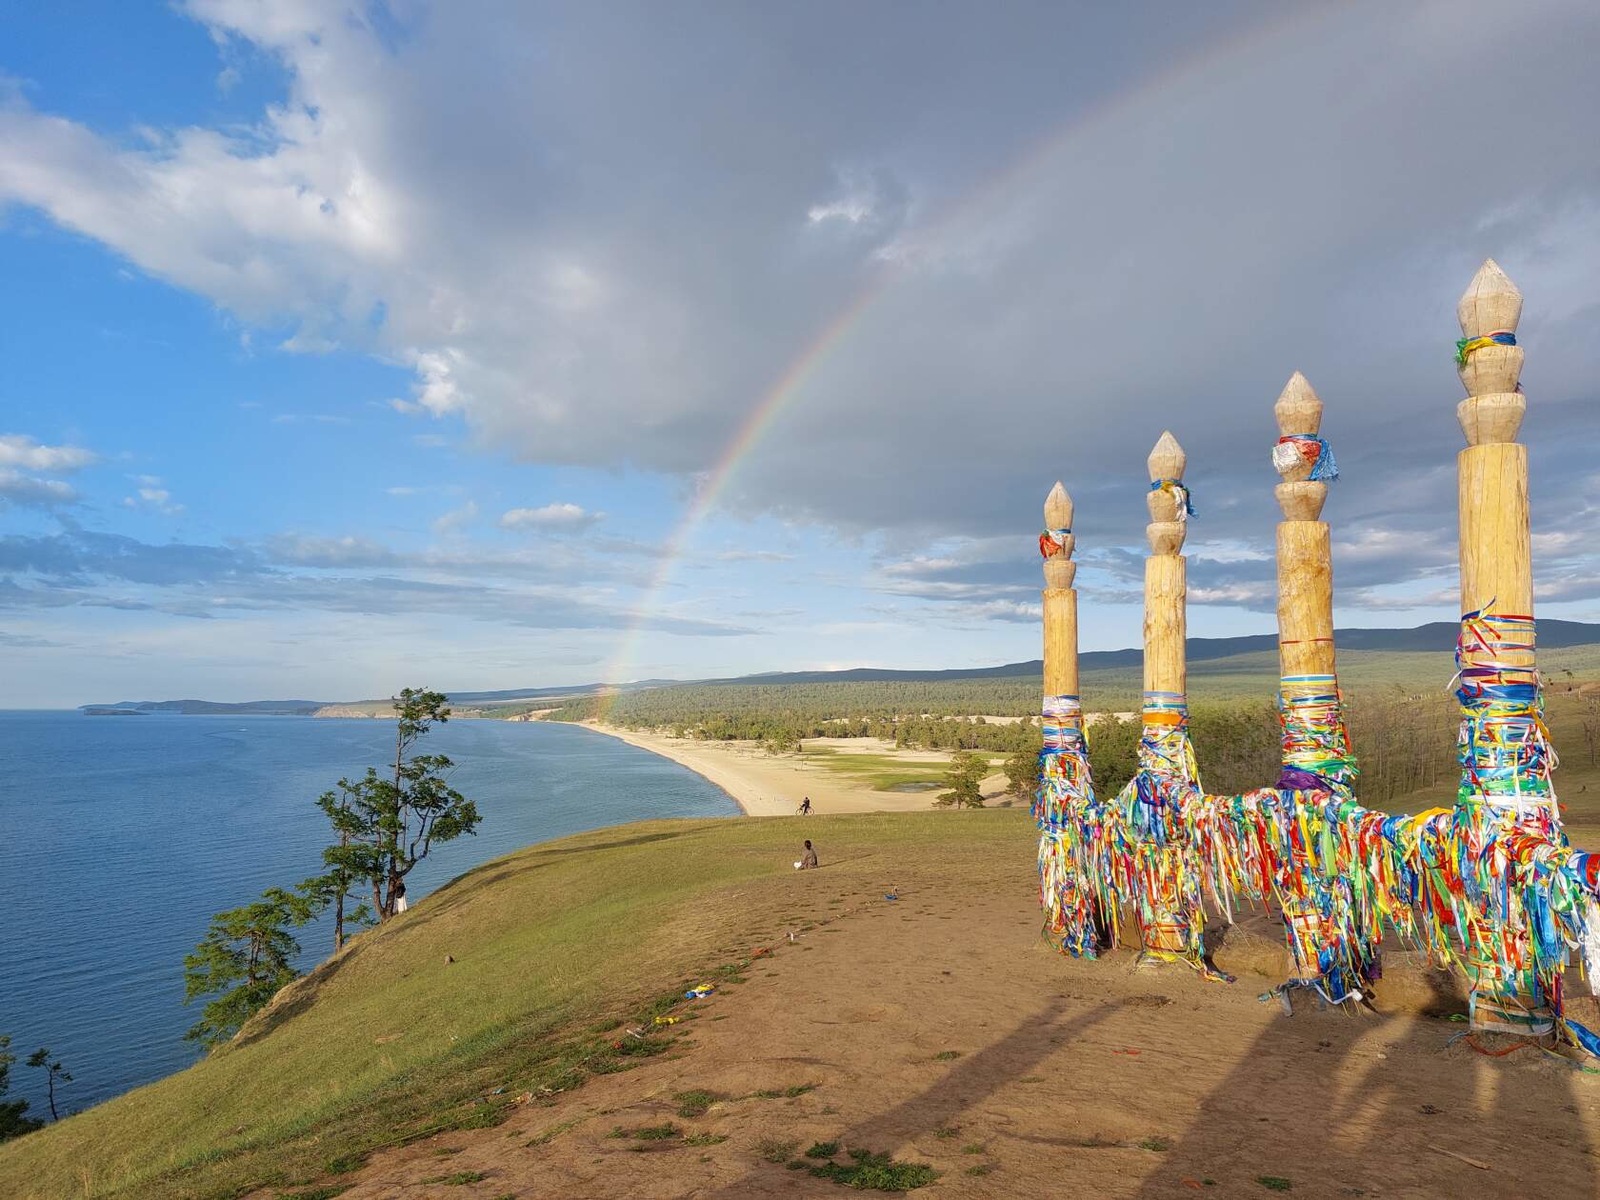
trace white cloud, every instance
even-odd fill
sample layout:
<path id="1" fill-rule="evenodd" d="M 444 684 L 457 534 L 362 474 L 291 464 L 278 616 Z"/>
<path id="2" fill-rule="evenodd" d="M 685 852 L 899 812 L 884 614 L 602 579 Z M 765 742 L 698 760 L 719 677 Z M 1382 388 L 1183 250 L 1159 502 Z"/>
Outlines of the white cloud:
<path id="1" fill-rule="evenodd" d="M 842 220 L 851 224 L 859 224 L 874 215 L 871 202 L 860 197 L 811 206 L 807 212 L 807 218 L 810 223 L 817 224 L 833 220 Z"/>
<path id="2" fill-rule="evenodd" d="M 9 467 L 48 473 L 61 473 L 74 471 L 97 461 L 99 456 L 85 448 L 69 445 L 53 446 L 42 444 L 27 435 L 0 435 L 0 467 Z"/>
<path id="3" fill-rule="evenodd" d="M 132 477 L 137 486 L 134 494 L 124 498 L 122 502 L 124 507 L 132 509 L 150 509 L 167 516 L 177 516 L 185 511 L 184 506 L 173 501 L 172 496 L 159 476 L 139 475 Z"/>
<path id="4" fill-rule="evenodd" d="M 500 527 L 508 529 L 534 529 L 567 530 L 587 527 L 603 519 L 604 514 L 591 512 L 576 504 L 565 502 L 557 502 L 534 508 L 517 508 L 509 510 L 502 515 L 499 521 Z"/>
<path id="5" fill-rule="evenodd" d="M 443 535 L 454 532 L 475 521 L 479 514 L 479 507 L 475 501 L 470 500 L 465 504 L 443 514 L 432 523 L 434 533 Z"/>
<path id="6" fill-rule="evenodd" d="M 270 421 L 274 424 L 282 424 L 286 425 L 307 423 L 331 425 L 348 425 L 353 423 L 350 417 L 336 414 L 318 414 L 282 413 L 273 416 Z"/>

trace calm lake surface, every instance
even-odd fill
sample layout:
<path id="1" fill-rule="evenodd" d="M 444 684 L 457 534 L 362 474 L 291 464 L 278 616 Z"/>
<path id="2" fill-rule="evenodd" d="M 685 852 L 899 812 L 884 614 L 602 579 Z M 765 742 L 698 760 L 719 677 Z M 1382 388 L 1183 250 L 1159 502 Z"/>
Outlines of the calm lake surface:
<path id="1" fill-rule="evenodd" d="M 67 1109 L 83 1108 L 183 1068 L 199 1056 L 183 1037 L 204 1001 L 184 1006 L 182 959 L 204 935 L 211 913 L 248 902 L 270 885 L 288 886 L 317 872 L 329 829 L 314 800 L 343 776 L 354 777 L 392 757 L 394 730 L 388 721 L 268 717 L 92 717 L 60 712 L 0 712 L 0 1034 L 10 1034 L 18 1058 L 47 1045 L 75 1077 L 57 1096 Z M 683 767 L 612 738 L 570 726 L 459 719 L 437 728 L 421 742 L 425 752 L 448 754 L 458 765 L 451 782 L 480 807 L 480 832 L 439 847 L 407 879 L 412 902 L 478 864 L 531 843 L 622 822 L 651 818 L 736 815 L 728 795 Z M 12 1095 L 30 1098 L 35 1116 L 44 1112 L 40 1075 L 18 1063 L 12 1069 Z M 314 925 L 302 931 L 306 968 L 327 955 L 332 932 Z"/>

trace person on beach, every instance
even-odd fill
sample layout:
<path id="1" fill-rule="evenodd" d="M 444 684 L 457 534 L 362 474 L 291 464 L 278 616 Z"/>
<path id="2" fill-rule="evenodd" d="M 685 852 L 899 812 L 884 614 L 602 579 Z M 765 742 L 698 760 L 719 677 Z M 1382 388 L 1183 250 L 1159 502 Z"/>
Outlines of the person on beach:
<path id="1" fill-rule="evenodd" d="M 393 888 L 394 910 L 396 914 L 406 912 L 408 908 L 408 903 L 406 899 L 406 889 L 403 879 L 397 879 Z"/>
<path id="2" fill-rule="evenodd" d="M 808 795 L 803 800 L 800 810 L 801 815 L 810 815 L 812 809 L 812 805 Z"/>
<path id="3" fill-rule="evenodd" d="M 801 869 L 814 869 L 819 866 L 818 857 L 811 841 L 807 839 L 804 843 L 804 852 L 800 865 Z"/>

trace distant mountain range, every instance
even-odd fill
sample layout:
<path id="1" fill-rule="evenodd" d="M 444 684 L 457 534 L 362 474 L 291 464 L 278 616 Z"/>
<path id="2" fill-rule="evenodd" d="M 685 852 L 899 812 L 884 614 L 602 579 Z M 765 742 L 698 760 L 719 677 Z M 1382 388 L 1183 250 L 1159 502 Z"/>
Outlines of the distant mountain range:
<path id="1" fill-rule="evenodd" d="M 573 686 L 447 693 L 453 705 L 491 706 L 529 700 L 561 700 L 614 692 L 680 685 L 770 685 L 842 682 L 926 682 L 1038 676 L 1043 671 L 1040 659 L 991 667 L 942 670 L 902 670 L 866 668 L 832 671 L 774 672 L 718 679 L 684 680 L 651 679 L 622 685 L 590 684 Z M 124 715 L 135 713 L 202 715 L 312 715 L 322 708 L 339 707 L 338 702 L 278 700 L 226 703 L 197 700 L 133 701 L 81 706 L 90 715 Z M 1336 630 L 1335 637 L 1340 650 L 1403 652 L 1446 652 L 1454 649 L 1459 628 L 1454 622 L 1435 622 L 1409 629 L 1355 628 Z M 1223 638 L 1192 638 L 1186 642 L 1189 662 L 1202 662 L 1277 649 L 1275 633 Z M 1538 644 L 1549 649 L 1600 645 L 1600 624 L 1542 618 L 1538 623 Z M 1141 663 L 1141 649 L 1083 652 L 1079 662 L 1084 669 L 1128 667 Z"/>

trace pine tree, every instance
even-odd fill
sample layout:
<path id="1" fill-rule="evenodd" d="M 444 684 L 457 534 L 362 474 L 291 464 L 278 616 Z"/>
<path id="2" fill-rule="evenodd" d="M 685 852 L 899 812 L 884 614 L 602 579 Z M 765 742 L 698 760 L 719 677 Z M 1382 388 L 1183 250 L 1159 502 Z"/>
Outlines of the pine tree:
<path id="1" fill-rule="evenodd" d="M 211 1048 L 228 1040 L 284 986 L 299 976 L 292 962 L 301 949 L 290 930 L 301 927 L 319 911 L 313 897 L 279 888 L 268 888 L 256 902 L 214 915 L 206 936 L 185 959 L 185 1004 L 201 996 L 220 993 L 204 1007 L 200 1020 L 184 1036 Z"/>
<path id="2" fill-rule="evenodd" d="M 968 750 L 962 750 L 952 755 L 944 783 L 949 790 L 939 795 L 934 802 L 936 806 L 982 808 L 984 804 L 980 784 L 988 770 L 987 759 Z"/>
<path id="3" fill-rule="evenodd" d="M 381 922 L 395 915 L 398 888 L 407 874 L 427 856 L 433 846 L 474 832 L 480 819 L 476 805 L 447 784 L 445 775 L 455 766 L 447 756 L 412 753 L 416 743 L 435 724 L 448 720 L 450 713 L 444 694 L 406 687 L 393 702 L 398 719 L 393 769 L 386 779 L 371 767 L 360 781 L 340 780 L 336 791 L 325 794 L 318 802 L 341 840 L 324 851 L 324 859 L 333 874 L 352 883 L 362 879 L 371 889 L 372 908 Z"/>
<path id="4" fill-rule="evenodd" d="M 47 1095 L 52 1121 L 59 1121 L 55 1092 L 57 1086 L 72 1082 L 73 1077 L 59 1060 L 52 1060 L 49 1048 L 40 1048 L 27 1058 L 27 1067 L 45 1069 L 47 1076 Z"/>
<path id="5" fill-rule="evenodd" d="M 10 1079 L 10 1069 L 17 1059 L 9 1050 L 11 1038 L 7 1035 L 0 1035 L 0 1143 L 39 1128 L 42 1122 L 26 1117 L 29 1102 L 24 1099 L 7 1101 L 3 1099 L 9 1089 Z"/>

